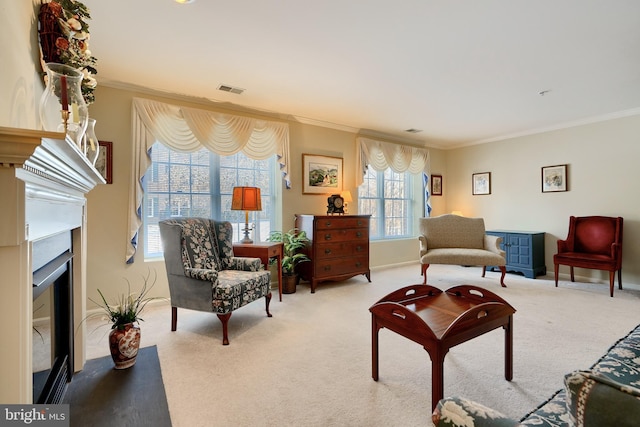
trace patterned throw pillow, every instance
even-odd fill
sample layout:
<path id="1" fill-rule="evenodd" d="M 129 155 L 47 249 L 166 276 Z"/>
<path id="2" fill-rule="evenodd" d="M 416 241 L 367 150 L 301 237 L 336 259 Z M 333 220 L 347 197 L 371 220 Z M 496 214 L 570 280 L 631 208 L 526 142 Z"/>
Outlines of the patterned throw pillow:
<path id="1" fill-rule="evenodd" d="M 565 385 L 567 392 L 567 405 L 577 427 L 637 427 L 640 422 L 640 389 L 617 382 L 600 374 L 590 371 L 575 371 L 565 376 Z"/>
<path id="2" fill-rule="evenodd" d="M 440 400 L 432 415 L 432 421 L 435 426 L 440 427 L 514 427 L 519 425 L 518 422 L 497 411 L 473 401 L 459 397 L 449 397 Z"/>

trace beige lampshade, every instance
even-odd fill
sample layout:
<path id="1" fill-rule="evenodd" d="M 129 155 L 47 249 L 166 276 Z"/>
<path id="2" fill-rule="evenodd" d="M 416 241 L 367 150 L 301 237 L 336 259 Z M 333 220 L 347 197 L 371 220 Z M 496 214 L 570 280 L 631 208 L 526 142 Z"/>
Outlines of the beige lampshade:
<path id="1" fill-rule="evenodd" d="M 344 201 L 348 203 L 353 201 L 352 195 L 351 195 L 350 191 L 347 190 L 340 192 L 340 196 L 344 199 Z"/>
<path id="2" fill-rule="evenodd" d="M 261 203 L 261 193 L 259 188 L 255 187 L 234 187 L 233 192 L 231 210 L 260 211 L 262 210 Z"/>

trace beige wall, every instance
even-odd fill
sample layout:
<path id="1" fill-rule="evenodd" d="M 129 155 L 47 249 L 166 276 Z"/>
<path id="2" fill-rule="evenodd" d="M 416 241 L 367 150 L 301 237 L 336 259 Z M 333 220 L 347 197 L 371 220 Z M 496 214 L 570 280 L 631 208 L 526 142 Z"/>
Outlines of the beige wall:
<path id="1" fill-rule="evenodd" d="M 618 119 L 448 151 L 446 157 L 448 174 L 444 177 L 447 210 L 461 210 L 466 216 L 484 216 L 487 228 L 541 231 L 546 233 L 545 243 L 547 271 L 553 273 L 553 255 L 556 251 L 556 240 L 566 238 L 569 216 L 586 216 L 591 215 L 622 216 L 624 220 L 623 265 L 623 284 L 640 284 L 640 266 L 637 261 L 640 254 L 640 200 L 638 196 L 640 173 L 638 162 L 640 158 L 640 115 Z M 568 192 L 541 193 L 541 167 L 568 163 Z M 492 195 L 471 196 L 471 175 L 478 172 L 491 172 Z M 576 275 L 603 281 L 608 276 L 598 271 L 576 269 Z M 560 273 L 568 273 L 568 267 L 561 267 Z"/>

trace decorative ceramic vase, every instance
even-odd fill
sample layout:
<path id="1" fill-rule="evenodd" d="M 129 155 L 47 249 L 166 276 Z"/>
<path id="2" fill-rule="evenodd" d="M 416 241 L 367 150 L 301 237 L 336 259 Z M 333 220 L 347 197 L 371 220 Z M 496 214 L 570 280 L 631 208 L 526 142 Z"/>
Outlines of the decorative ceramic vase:
<path id="1" fill-rule="evenodd" d="M 100 147 L 99 146 L 98 140 L 95 134 L 95 128 L 96 120 L 89 117 L 86 131 L 84 135 L 83 142 L 83 149 L 84 153 L 92 165 L 96 166 L 95 165 L 98 158 L 99 152 Z"/>
<path id="2" fill-rule="evenodd" d="M 89 117 L 87 105 L 82 94 L 81 85 L 83 74 L 79 71 L 67 65 L 56 63 L 47 63 L 45 68 L 47 73 L 45 90 L 42 95 L 39 108 L 40 117 L 43 130 L 61 132 L 65 132 L 80 148 Z"/>
<path id="3" fill-rule="evenodd" d="M 140 328 L 132 323 L 129 323 L 112 329 L 109 335 L 109 342 L 111 355 L 115 365 L 115 369 L 127 369 L 135 364 L 139 348 L 140 340 Z"/>

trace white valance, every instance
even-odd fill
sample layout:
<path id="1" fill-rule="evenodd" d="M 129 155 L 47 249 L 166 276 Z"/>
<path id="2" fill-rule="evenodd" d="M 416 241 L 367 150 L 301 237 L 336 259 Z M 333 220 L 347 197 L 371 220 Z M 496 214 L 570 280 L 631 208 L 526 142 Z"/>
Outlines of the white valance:
<path id="1" fill-rule="evenodd" d="M 423 173 L 429 176 L 429 167 L 430 159 L 428 150 L 420 148 L 361 137 L 357 137 L 358 150 L 356 183 L 356 187 L 362 184 L 367 167 L 371 167 L 375 170 L 379 171 L 383 171 L 389 168 L 398 173 L 409 172 L 413 174 L 418 174 Z"/>
<path id="2" fill-rule="evenodd" d="M 371 139 L 363 137 L 357 137 L 356 140 L 358 147 L 357 153 L 356 178 L 356 186 L 360 186 L 364 181 L 364 176 L 368 167 L 372 167 L 375 171 L 384 171 L 390 168 L 395 172 L 400 173 L 409 172 L 413 174 L 421 174 L 423 179 L 424 205 L 424 215 L 429 216 L 432 209 L 430 202 L 430 193 L 429 189 L 430 185 L 430 160 L 429 151 L 421 148 Z"/>
<path id="3" fill-rule="evenodd" d="M 289 162 L 289 127 L 287 123 L 271 121 L 180 106 L 139 98 L 133 98 L 132 123 L 133 170 L 129 201 L 129 223 L 126 262 L 131 263 L 136 252 L 138 232 L 142 223 L 143 177 L 151 163 L 150 152 L 153 143 L 160 142 L 176 151 L 187 152 L 196 151 L 204 147 L 220 155 L 229 156 L 241 151 L 251 158 L 261 160 L 276 154 L 286 187 L 291 186 L 288 170 Z"/>

